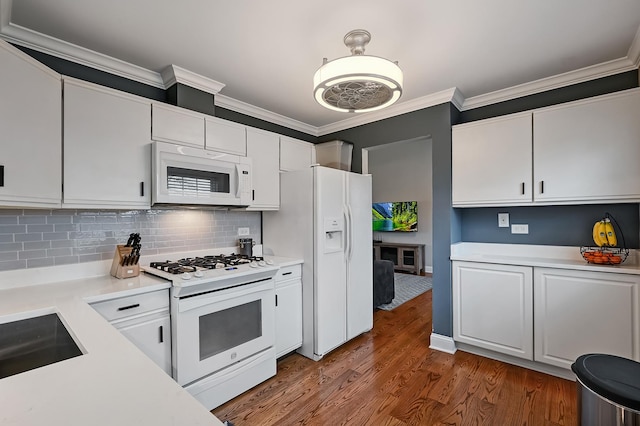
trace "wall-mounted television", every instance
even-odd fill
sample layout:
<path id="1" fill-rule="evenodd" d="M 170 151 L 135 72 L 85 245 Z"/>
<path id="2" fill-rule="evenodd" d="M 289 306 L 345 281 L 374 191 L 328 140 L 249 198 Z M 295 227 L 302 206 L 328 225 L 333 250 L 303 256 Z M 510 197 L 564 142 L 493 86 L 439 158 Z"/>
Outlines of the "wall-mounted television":
<path id="1" fill-rule="evenodd" d="M 418 218 L 417 201 L 403 201 L 399 202 L 390 202 L 372 203 L 373 232 L 417 232 Z"/>

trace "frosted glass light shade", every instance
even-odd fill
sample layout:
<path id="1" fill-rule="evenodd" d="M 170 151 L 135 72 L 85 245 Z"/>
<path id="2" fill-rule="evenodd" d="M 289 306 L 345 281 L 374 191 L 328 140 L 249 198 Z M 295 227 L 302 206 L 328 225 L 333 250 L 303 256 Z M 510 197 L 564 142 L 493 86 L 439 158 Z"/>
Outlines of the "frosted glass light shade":
<path id="1" fill-rule="evenodd" d="M 401 97 L 403 81 L 403 73 L 397 64 L 383 58 L 365 55 L 354 55 L 334 60 L 326 63 L 315 72 L 314 79 L 314 94 L 316 101 L 325 107 L 334 110 L 344 112 L 368 112 L 386 107 L 397 101 Z"/>

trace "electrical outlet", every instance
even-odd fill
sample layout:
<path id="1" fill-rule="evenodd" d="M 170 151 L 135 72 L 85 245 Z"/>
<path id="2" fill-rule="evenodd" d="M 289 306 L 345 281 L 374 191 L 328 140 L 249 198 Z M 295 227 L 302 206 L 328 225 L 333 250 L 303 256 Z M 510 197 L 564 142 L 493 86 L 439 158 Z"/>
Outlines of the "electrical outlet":
<path id="1" fill-rule="evenodd" d="M 498 213 L 498 227 L 504 228 L 508 228 L 509 226 L 509 213 Z"/>
<path id="2" fill-rule="evenodd" d="M 242 228 L 238 228 L 238 236 L 246 236 L 250 235 L 250 228 L 246 227 L 240 227 Z"/>
<path id="3" fill-rule="evenodd" d="M 527 234 L 529 233 L 528 224 L 512 224 L 511 227 L 511 233 L 514 234 Z"/>

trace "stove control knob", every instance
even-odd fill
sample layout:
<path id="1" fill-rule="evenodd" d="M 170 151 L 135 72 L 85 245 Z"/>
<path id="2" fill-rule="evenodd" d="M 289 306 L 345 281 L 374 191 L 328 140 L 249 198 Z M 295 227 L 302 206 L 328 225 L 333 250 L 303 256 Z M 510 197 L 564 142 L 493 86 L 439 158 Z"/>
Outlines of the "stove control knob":
<path id="1" fill-rule="evenodd" d="M 265 261 L 258 261 L 258 266 L 263 267 L 267 266 L 266 265 Z"/>
<path id="2" fill-rule="evenodd" d="M 269 259 L 265 259 L 266 264 L 271 265 L 275 264 L 274 263 L 273 260 Z"/>
<path id="3" fill-rule="evenodd" d="M 193 275 L 195 276 L 193 277 L 200 278 L 204 276 L 204 273 L 202 271 L 198 270 L 199 271 L 195 271 Z"/>
<path id="4" fill-rule="evenodd" d="M 181 278 L 184 280 L 188 280 L 192 278 L 190 277 L 192 277 L 190 273 L 186 272 L 184 272 L 181 276 Z"/>
<path id="5" fill-rule="evenodd" d="M 255 262 L 251 262 L 250 264 L 249 262 L 249 266 L 253 268 L 257 268 L 258 266 L 259 265 Z"/>

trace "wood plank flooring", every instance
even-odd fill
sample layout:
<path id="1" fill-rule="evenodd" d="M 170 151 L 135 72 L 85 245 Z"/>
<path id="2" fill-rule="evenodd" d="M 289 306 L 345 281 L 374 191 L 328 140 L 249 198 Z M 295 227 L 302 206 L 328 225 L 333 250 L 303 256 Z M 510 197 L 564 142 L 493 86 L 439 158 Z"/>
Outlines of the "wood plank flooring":
<path id="1" fill-rule="evenodd" d="M 431 290 L 391 311 L 376 310 L 373 330 L 349 342 L 316 362 L 295 353 L 279 360 L 276 376 L 212 411 L 219 419 L 231 421 L 235 426 L 280 425 L 451 425 L 546 425 L 577 425 L 576 387 L 573 382 L 459 351 L 452 355 L 428 349 L 431 330 Z"/>

